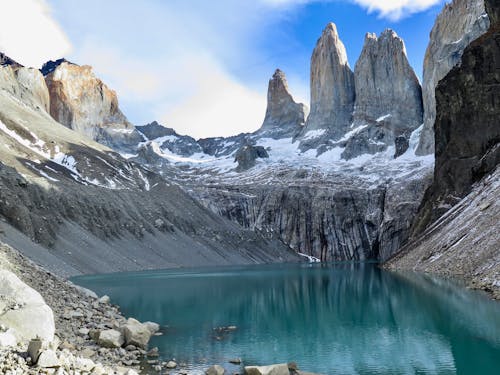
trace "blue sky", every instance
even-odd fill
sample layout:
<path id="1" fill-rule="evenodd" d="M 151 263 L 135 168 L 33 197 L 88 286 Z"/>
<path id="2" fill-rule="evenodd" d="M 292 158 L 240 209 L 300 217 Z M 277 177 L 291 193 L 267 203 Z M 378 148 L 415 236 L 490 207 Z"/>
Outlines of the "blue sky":
<path id="1" fill-rule="evenodd" d="M 0 31 L 0 48 L 26 65 L 36 65 L 49 58 L 65 57 L 79 64 L 92 65 L 97 75 L 118 93 L 122 110 L 135 125 L 157 120 L 183 133 L 199 137 L 226 135 L 257 129 L 263 120 L 268 79 L 278 67 L 286 72 L 293 96 L 309 104 L 309 64 L 311 54 L 317 39 L 328 22 L 334 22 L 346 47 L 352 69 L 360 53 L 366 32 L 380 32 L 389 27 L 395 30 L 405 41 L 410 62 L 421 78 L 423 57 L 432 25 L 444 2 L 440 0 L 250 0 L 145 0 L 141 1 L 125 0 L 19 0 L 15 2 L 1 0 L 4 22 L 27 23 L 26 36 Z M 28 8 L 32 14 L 31 18 L 25 16 Z"/>

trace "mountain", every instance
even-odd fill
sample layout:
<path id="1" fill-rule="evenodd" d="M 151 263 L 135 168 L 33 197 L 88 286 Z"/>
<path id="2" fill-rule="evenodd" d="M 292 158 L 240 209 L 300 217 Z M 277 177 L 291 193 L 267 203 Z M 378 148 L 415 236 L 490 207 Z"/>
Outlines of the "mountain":
<path id="1" fill-rule="evenodd" d="M 500 212 L 499 196 L 500 192 L 500 127 L 498 121 L 500 117 L 500 7 L 499 0 L 486 0 L 485 4 L 491 25 L 485 34 L 471 42 L 464 50 L 459 65 L 455 66 L 438 84 L 435 95 L 436 101 L 435 139 L 436 151 L 436 160 L 433 183 L 426 193 L 413 228 L 413 241 L 389 263 L 389 267 L 426 271 L 465 278 L 470 286 L 492 291 L 498 299 L 500 295 L 500 261 L 498 227 Z"/>
<path id="2" fill-rule="evenodd" d="M 95 76 L 90 66 L 80 66 L 69 62 L 64 59 L 56 61 L 50 61 L 43 66 L 41 71 L 45 73 L 45 79 L 50 95 L 50 114 L 58 122 L 86 136 L 110 147 L 132 151 L 138 143 L 143 140 L 134 127 L 126 118 L 119 108 L 117 96 L 115 92 L 107 87 L 102 81 Z"/>
<path id="3" fill-rule="evenodd" d="M 433 129 L 436 113 L 435 89 L 441 79 L 455 66 L 460 62 L 463 51 L 472 41 L 481 35 L 488 29 L 489 23 L 483 0 L 453 0 L 445 6 L 437 18 L 430 34 L 430 40 L 424 57 L 423 78 L 423 100 L 425 112 L 424 117 L 424 124 L 418 149 L 417 155 L 434 154 L 434 136 Z"/>
<path id="4" fill-rule="evenodd" d="M 246 230 L 206 210 L 178 186 L 139 164 L 128 161 L 111 149 L 56 121 L 46 110 L 53 107 L 52 98 L 41 71 L 8 65 L 0 67 L 0 152 L 0 239 L 24 252 L 48 269 L 63 275 L 184 266 L 265 262 L 297 259 L 286 246 L 272 238 L 265 238 L 257 233 Z M 72 87 L 61 81 L 59 95 L 71 89 L 83 96 L 88 88 L 90 100 L 94 98 L 96 80 L 88 80 L 88 75 L 77 81 L 72 72 L 69 77 Z M 69 103 L 71 125 L 90 123 L 80 122 L 82 112 L 74 96 Z M 55 73 L 54 82 L 64 78 L 59 68 L 68 63 L 63 63 L 50 74 Z M 107 125 L 98 114 L 105 118 L 111 112 L 98 112 L 95 118 L 97 123 Z M 96 104 L 105 103 L 104 98 Z"/>

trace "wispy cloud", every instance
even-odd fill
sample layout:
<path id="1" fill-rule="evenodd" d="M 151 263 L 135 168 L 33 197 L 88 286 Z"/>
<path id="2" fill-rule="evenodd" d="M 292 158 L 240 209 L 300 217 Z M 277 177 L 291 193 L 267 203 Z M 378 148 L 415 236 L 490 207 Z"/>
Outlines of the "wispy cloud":
<path id="1" fill-rule="evenodd" d="M 396 21 L 409 16 L 415 13 L 423 11 L 437 4 L 442 3 L 442 0 L 343 0 L 352 2 L 366 9 L 370 13 L 374 12 L 378 13 L 380 17 L 386 18 L 392 21 Z M 339 0 L 259 0 L 264 4 L 274 7 L 291 7 L 316 2 L 341 1 Z"/>
<path id="2" fill-rule="evenodd" d="M 61 57 L 69 53 L 71 49 L 71 45 L 66 35 L 58 24 L 52 17 L 51 10 L 47 3 L 43 0 L 0 0 L 0 50 L 8 55 L 22 64 L 34 67 L 39 67 L 48 60 Z"/>

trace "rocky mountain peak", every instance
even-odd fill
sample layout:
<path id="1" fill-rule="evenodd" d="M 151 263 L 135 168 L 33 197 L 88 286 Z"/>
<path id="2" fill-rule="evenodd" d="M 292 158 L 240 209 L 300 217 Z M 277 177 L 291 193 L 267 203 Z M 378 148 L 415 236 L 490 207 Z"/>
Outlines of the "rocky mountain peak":
<path id="1" fill-rule="evenodd" d="M 44 65 L 46 71 L 51 71 L 44 76 L 50 95 L 50 113 L 53 118 L 60 123 L 103 144 L 120 149 L 135 149 L 137 143 L 142 141 L 142 137 L 128 121 L 119 108 L 117 94 L 95 76 L 90 65 L 78 66 L 62 59 L 55 62 L 50 62 Z"/>
<path id="2" fill-rule="evenodd" d="M 298 133 L 305 122 L 307 108 L 304 104 L 296 103 L 293 98 L 289 90 L 287 80 L 284 72 L 277 68 L 269 82 L 267 98 L 267 108 L 264 121 L 259 131 L 266 133 L 266 136 L 270 136 L 275 138 L 292 136 Z"/>
<path id="3" fill-rule="evenodd" d="M 324 30 L 316 45 L 311 58 L 311 111 L 306 124 L 305 131 L 324 129 L 328 131 L 333 139 L 340 138 L 346 131 L 350 125 L 355 95 L 353 73 L 349 66 L 345 47 L 339 37 L 335 24 L 329 23 Z"/>
<path id="4" fill-rule="evenodd" d="M 14 68 L 18 67 L 22 67 L 22 65 L 18 63 L 5 54 L 1 52 L 0 53 L 0 66 L 10 65 L 11 66 Z"/>
<path id="5" fill-rule="evenodd" d="M 421 125 L 423 116 L 422 97 L 421 88 L 417 78 L 407 59 L 405 46 L 403 41 L 392 29 L 387 29 L 378 36 L 371 33 L 366 34 L 364 45 L 360 56 L 356 64 L 354 73 L 356 97 L 354 109 L 352 126 L 355 133 L 347 142 L 342 158 L 349 159 L 367 153 L 372 154 L 386 150 L 390 146 L 394 146 L 399 157 L 408 147 L 410 133 Z"/>
<path id="6" fill-rule="evenodd" d="M 54 60 L 56 61 L 51 60 L 45 63 L 40 70 L 43 75 L 45 76 L 50 73 L 54 71 L 57 67 L 63 63 L 69 63 L 67 64 L 77 65 L 69 61 L 64 58 L 61 58 L 61 59 Z"/>
<path id="7" fill-rule="evenodd" d="M 422 155 L 434 153 L 434 124 L 436 116 L 436 109 L 435 90 L 438 83 L 453 67 L 459 64 L 464 49 L 475 39 L 486 32 L 489 26 L 489 20 L 485 10 L 484 0 L 454 0 L 450 3 L 446 4 L 437 18 L 431 31 L 429 44 L 426 51 L 424 59 L 423 82 L 424 124 L 418 149 L 417 154 Z"/>

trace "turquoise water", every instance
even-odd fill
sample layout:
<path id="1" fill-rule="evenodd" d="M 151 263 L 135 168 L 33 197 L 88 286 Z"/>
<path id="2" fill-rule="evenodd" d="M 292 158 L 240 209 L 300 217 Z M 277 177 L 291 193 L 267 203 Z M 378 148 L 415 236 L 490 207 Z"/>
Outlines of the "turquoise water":
<path id="1" fill-rule="evenodd" d="M 294 361 L 304 370 L 326 374 L 470 374 L 476 375 L 500 374 L 500 303 L 490 300 L 481 293 L 470 291 L 442 279 L 410 273 L 393 273 L 382 270 L 373 264 L 342 263 L 327 265 L 292 265 L 235 267 L 155 271 L 76 277 L 73 281 L 98 293 L 110 295 L 113 303 L 119 304 L 125 315 L 161 323 L 164 335 L 152 339 L 151 345 L 158 346 L 162 357 L 192 364 L 199 370 L 217 362 L 233 372 L 238 369 L 226 362 L 238 356 L 247 364 L 267 364 Z M 216 331 L 215 327 L 237 325 L 236 331 Z"/>

